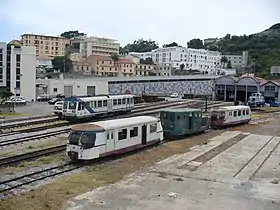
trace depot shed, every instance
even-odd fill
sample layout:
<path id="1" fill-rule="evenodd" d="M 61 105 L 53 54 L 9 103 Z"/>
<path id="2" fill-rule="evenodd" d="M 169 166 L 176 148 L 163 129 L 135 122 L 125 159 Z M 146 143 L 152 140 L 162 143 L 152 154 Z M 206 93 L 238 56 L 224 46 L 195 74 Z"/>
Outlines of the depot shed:
<path id="1" fill-rule="evenodd" d="M 98 78 L 90 78 L 86 79 L 85 78 L 81 79 L 38 79 L 36 82 L 36 92 L 37 96 L 43 94 L 48 94 L 51 96 L 55 96 L 58 94 L 63 94 L 66 96 L 72 96 L 91 95 L 104 94 L 108 94 L 108 82 L 103 80 L 98 80 Z"/>
<path id="2" fill-rule="evenodd" d="M 262 80 L 264 79 L 256 77 L 249 75 L 244 75 L 240 77 L 230 76 L 223 76 L 219 78 L 215 81 L 215 93 L 216 99 L 221 100 L 230 101 L 234 101 L 236 100 L 246 102 L 249 97 L 252 93 L 256 93 L 260 92 Z"/>

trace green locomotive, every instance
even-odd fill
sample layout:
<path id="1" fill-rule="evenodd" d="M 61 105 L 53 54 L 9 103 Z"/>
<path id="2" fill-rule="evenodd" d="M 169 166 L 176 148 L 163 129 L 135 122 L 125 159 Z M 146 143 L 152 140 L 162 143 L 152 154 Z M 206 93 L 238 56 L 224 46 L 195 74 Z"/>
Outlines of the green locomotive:
<path id="1" fill-rule="evenodd" d="M 199 109 L 187 108 L 183 109 L 167 109 L 160 112 L 160 117 L 162 124 L 165 139 L 166 138 L 179 138 L 183 136 L 203 132 L 207 129 L 209 128 L 210 124 L 209 118 L 207 116 L 203 116 L 201 110 Z"/>

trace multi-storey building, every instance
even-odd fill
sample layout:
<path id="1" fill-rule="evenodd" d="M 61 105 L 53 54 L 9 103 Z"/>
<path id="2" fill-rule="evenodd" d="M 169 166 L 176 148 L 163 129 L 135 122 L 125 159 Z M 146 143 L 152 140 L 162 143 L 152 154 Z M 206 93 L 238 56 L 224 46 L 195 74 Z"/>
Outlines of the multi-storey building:
<path id="1" fill-rule="evenodd" d="M 54 36 L 50 36 L 31 34 L 23 34 L 24 35 L 21 35 L 22 39 L 21 41 L 23 46 L 35 46 L 36 48 L 36 56 L 46 56 L 51 57 L 60 56 L 64 56 L 66 52 L 66 50 L 70 43 L 70 40 L 66 38 L 62 37 Z"/>
<path id="2" fill-rule="evenodd" d="M 120 43 L 117 42 L 117 40 L 109 39 L 110 38 L 91 37 L 80 37 L 78 41 L 76 40 L 75 39 L 75 43 L 79 48 L 79 52 L 85 57 L 87 57 L 91 55 L 108 56 L 112 55 L 113 54 L 119 54 Z"/>
<path id="3" fill-rule="evenodd" d="M 118 74 L 118 69 L 116 64 L 115 66 L 115 63 L 113 59 L 108 56 L 101 56 L 95 55 L 91 55 L 87 57 L 86 62 L 90 64 L 92 68 L 92 73 L 101 76 L 117 76 Z"/>
<path id="4" fill-rule="evenodd" d="M 152 59 L 155 64 L 163 66 L 170 66 L 174 69 L 180 69 L 181 64 L 184 64 L 184 69 L 187 70 L 197 70 L 202 72 L 209 71 L 211 72 L 220 67 L 220 65 L 221 53 L 219 52 L 206 50 L 204 49 L 194 49 L 182 47 L 168 47 L 166 48 L 159 48 L 152 51 Z"/>
<path id="5" fill-rule="evenodd" d="M 139 58 L 144 60 L 148 58 L 152 58 L 152 52 L 140 52 L 142 53 L 136 52 L 130 52 L 129 54 L 133 56 L 135 56 Z"/>
<path id="6" fill-rule="evenodd" d="M 248 52 L 246 51 L 241 52 L 243 53 L 234 53 L 236 54 L 230 53 L 224 53 L 223 56 L 224 56 L 228 59 L 227 60 L 231 62 L 232 67 L 236 68 L 241 67 L 246 67 L 248 64 Z"/>
<path id="7" fill-rule="evenodd" d="M 135 75 L 138 76 L 148 76 L 157 75 L 154 73 L 155 67 L 155 65 L 153 64 L 142 64 L 140 63 L 136 65 L 135 70 Z"/>
<path id="8" fill-rule="evenodd" d="M 11 45 L 1 42 L 0 45 L 0 86 L 2 90 L 5 89 L 13 93 L 17 96 L 23 96 L 27 101 L 35 100 L 36 94 L 36 48 L 32 46 L 15 46 Z"/>
<path id="9" fill-rule="evenodd" d="M 119 76 L 131 76 L 135 74 L 136 63 L 134 63 L 131 59 L 123 58 L 121 59 L 120 59 L 116 62 L 116 66 L 118 67 Z"/>

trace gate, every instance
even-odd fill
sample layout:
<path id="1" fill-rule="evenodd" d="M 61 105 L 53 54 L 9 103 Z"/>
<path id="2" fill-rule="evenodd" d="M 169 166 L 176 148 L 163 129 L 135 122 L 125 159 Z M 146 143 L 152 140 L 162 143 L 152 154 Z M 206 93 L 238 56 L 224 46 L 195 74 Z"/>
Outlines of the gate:
<path id="1" fill-rule="evenodd" d="M 73 86 L 64 86 L 64 95 L 67 97 L 73 96 Z"/>
<path id="2" fill-rule="evenodd" d="M 87 86 L 87 95 L 95 95 L 95 86 Z"/>

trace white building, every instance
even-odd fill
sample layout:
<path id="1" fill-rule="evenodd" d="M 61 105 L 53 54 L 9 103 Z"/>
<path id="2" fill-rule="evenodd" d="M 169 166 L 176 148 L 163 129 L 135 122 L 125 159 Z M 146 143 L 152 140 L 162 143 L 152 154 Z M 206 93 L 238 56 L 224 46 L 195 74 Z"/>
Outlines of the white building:
<path id="1" fill-rule="evenodd" d="M 130 52 L 129 54 L 133 56 L 135 56 L 139 58 L 144 60 L 148 58 L 152 58 L 152 52 L 140 52 L 142 53 L 136 52 Z"/>
<path id="2" fill-rule="evenodd" d="M 214 72 L 214 70 L 220 67 L 220 65 L 221 53 L 219 52 L 206 50 L 204 49 L 194 49 L 182 47 L 168 47 L 166 48 L 159 48 L 152 51 L 152 58 L 154 63 L 158 65 L 169 66 L 171 65 L 173 69 L 180 69 L 181 64 L 184 64 L 184 70 L 197 70 L 203 72 L 210 72 L 208 73 Z"/>
<path id="3" fill-rule="evenodd" d="M 246 67 L 248 64 L 248 52 L 246 51 L 244 51 L 240 54 L 226 54 L 222 55 L 224 56 L 229 60 L 227 61 L 231 61 L 232 68 L 233 67 Z"/>
<path id="4" fill-rule="evenodd" d="M 78 38 L 80 39 L 71 41 L 71 45 L 75 43 L 77 45 L 79 45 L 79 53 L 80 53 L 85 57 L 92 55 L 109 56 L 113 54 L 119 54 L 120 43 L 116 40 L 107 38 L 95 37 L 96 36 L 88 37 L 84 36 L 86 37 L 80 37 Z"/>
<path id="5" fill-rule="evenodd" d="M 37 95 L 46 94 L 48 94 L 52 96 L 56 96 L 58 94 L 64 94 L 67 96 L 78 96 L 87 95 L 108 94 L 108 81 L 106 80 L 102 80 L 98 77 L 94 78 L 90 77 L 92 78 L 72 79 L 68 78 L 62 79 L 64 78 L 56 79 L 37 79 L 36 84 L 36 89 Z"/>
<path id="6" fill-rule="evenodd" d="M 38 56 L 36 59 L 36 67 L 52 68 L 53 67 L 52 64 L 52 58 L 51 58 L 47 56 Z"/>
<path id="7" fill-rule="evenodd" d="M 9 45 L 1 41 L 0 46 L 0 87 L 15 94 L 17 96 L 22 96 L 28 101 L 35 99 L 36 93 L 36 48 L 33 46 L 15 46 Z"/>

